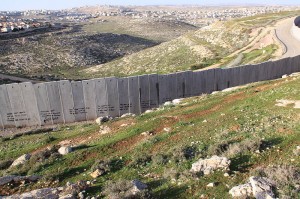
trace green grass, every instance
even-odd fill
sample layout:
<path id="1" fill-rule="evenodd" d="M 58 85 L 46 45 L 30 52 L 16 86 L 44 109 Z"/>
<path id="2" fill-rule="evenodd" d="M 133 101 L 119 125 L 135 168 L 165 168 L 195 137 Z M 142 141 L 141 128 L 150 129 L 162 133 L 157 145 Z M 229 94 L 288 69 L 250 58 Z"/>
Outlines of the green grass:
<path id="1" fill-rule="evenodd" d="M 252 51 L 248 53 L 244 53 L 243 55 L 244 55 L 242 60 L 242 64 L 253 63 L 262 63 L 262 62 L 270 60 L 273 56 L 274 52 L 276 51 L 278 47 L 276 45 L 272 44 L 273 45 L 269 45 L 261 49 L 257 49 L 253 50 Z"/>
<path id="2" fill-rule="evenodd" d="M 46 176 L 51 179 L 59 179 L 59 185 L 63 185 L 68 181 L 74 182 L 78 180 L 93 180 L 89 175 L 91 167 L 97 159 L 114 161 L 118 166 L 104 176 L 97 178 L 96 183 L 87 191 L 87 195 L 99 195 L 108 180 L 115 181 L 119 179 L 140 179 L 149 185 L 155 198 L 199 198 L 203 193 L 209 198 L 230 198 L 228 192 L 231 187 L 244 183 L 254 170 L 260 166 L 288 164 L 300 168 L 300 161 L 292 152 L 300 142 L 299 110 L 292 107 L 279 107 L 275 106 L 277 99 L 287 99 L 300 100 L 299 77 L 297 79 L 279 80 L 253 84 L 249 87 L 225 93 L 223 92 L 212 95 L 207 95 L 185 99 L 186 104 L 168 108 L 139 116 L 130 120 L 123 118 L 107 123 L 113 129 L 119 129 L 105 135 L 97 135 L 98 125 L 84 124 L 76 126 L 62 126 L 58 131 L 41 134 L 24 136 L 0 142 L 0 160 L 7 160 L 15 158 L 25 153 L 29 153 L 46 146 L 56 144 L 66 139 L 86 138 L 87 141 L 73 152 L 56 160 L 49 160 L 39 163 L 35 163 L 13 170 L 0 170 L 0 175 L 9 174 L 35 174 Z M 224 178 L 223 173 L 219 172 L 197 179 L 188 175 L 191 164 L 201 157 L 205 158 L 208 154 L 208 148 L 224 141 L 233 142 L 239 142 L 247 139 L 263 139 L 270 149 L 266 149 L 259 154 L 247 152 L 231 157 L 231 171 L 235 171 L 230 178 Z M 140 164 L 138 158 L 149 156 L 155 157 L 161 154 L 168 158 L 167 163 L 148 161 Z M 192 147 L 198 152 L 195 157 L 188 159 L 183 158 L 181 152 L 185 147 Z M 171 169 L 179 174 L 174 184 L 171 179 Z M 207 189 L 206 185 L 211 182 L 218 182 L 217 187 Z M 153 136 L 142 136 L 141 133 L 146 131 L 153 132 Z M 128 122 L 133 124 L 129 126 L 120 128 L 119 124 Z M 170 132 L 163 131 L 165 127 L 171 128 Z M 87 139 L 90 135 L 94 139 Z M 159 177 L 150 177 L 154 175 Z"/>

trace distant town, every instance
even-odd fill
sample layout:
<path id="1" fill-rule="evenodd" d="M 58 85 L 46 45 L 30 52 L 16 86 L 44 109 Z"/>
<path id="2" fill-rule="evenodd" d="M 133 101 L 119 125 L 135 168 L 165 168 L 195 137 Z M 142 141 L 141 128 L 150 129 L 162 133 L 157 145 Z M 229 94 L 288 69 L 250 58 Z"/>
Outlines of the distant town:
<path id="1" fill-rule="evenodd" d="M 163 20 L 171 20 L 188 23 L 197 26 L 209 25 L 211 23 L 217 21 L 225 21 L 234 18 L 238 18 L 252 16 L 260 14 L 281 12 L 280 11 L 296 10 L 297 8 L 293 7 L 273 6 L 241 7 L 204 7 L 196 6 L 191 8 L 193 9 L 183 7 L 161 6 L 139 7 L 109 6 L 95 6 L 91 7 L 83 7 L 57 11 L 49 10 L 39 10 L 17 11 L 0 11 L 0 33 L 10 33 L 22 31 L 28 31 L 40 28 L 47 28 L 52 26 L 56 23 L 71 22 L 75 23 L 86 22 L 91 22 L 92 19 L 99 18 L 98 22 L 106 22 L 100 17 L 112 17 L 123 16 L 138 19 L 144 19 L 151 18 Z"/>

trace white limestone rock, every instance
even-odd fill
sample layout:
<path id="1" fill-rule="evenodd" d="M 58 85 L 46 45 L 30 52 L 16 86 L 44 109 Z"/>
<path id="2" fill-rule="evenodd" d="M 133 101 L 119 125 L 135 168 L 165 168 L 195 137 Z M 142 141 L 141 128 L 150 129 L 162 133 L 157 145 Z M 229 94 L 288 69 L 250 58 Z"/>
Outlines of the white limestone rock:
<path id="1" fill-rule="evenodd" d="M 175 105 L 177 105 L 181 103 L 183 99 L 182 98 L 180 99 L 176 99 L 172 100 L 172 103 Z"/>
<path id="2" fill-rule="evenodd" d="M 68 146 L 63 146 L 59 148 L 58 153 L 62 155 L 64 155 L 68 154 L 72 152 L 72 147 Z"/>
<path id="3" fill-rule="evenodd" d="M 272 190 L 273 186 L 271 182 L 267 178 L 259 177 L 257 177 L 253 176 L 249 178 L 250 183 L 252 187 L 253 192 L 253 196 L 257 199 L 275 199 L 275 195 Z"/>
<path id="4" fill-rule="evenodd" d="M 248 197 L 252 195 L 252 191 L 253 193 L 252 187 L 250 183 L 246 183 L 246 184 L 239 185 L 232 188 L 229 192 L 232 196 L 233 197 Z"/>
<path id="5" fill-rule="evenodd" d="M 12 163 L 11 167 L 14 167 L 18 165 L 22 165 L 26 163 L 31 157 L 31 155 L 29 154 L 25 154 L 23 155 L 18 158 Z"/>
<path id="6" fill-rule="evenodd" d="M 207 175 L 211 173 L 215 170 L 220 169 L 224 170 L 228 170 L 229 166 L 231 161 L 227 158 L 226 157 L 212 156 L 211 158 L 207 159 L 201 159 L 196 162 L 192 164 L 191 172 L 196 173 L 203 172 L 204 175 Z"/>

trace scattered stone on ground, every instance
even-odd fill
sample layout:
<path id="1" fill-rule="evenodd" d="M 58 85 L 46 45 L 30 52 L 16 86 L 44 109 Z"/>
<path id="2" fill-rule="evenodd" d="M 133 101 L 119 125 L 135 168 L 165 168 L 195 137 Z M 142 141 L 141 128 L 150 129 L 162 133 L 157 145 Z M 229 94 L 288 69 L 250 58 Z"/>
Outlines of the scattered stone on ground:
<path id="1" fill-rule="evenodd" d="M 252 187 L 250 183 L 246 183 L 246 184 L 239 185 L 232 188 L 229 192 L 232 196 L 233 197 L 248 197 L 252 195 L 252 191 L 253 193 Z"/>
<path id="2" fill-rule="evenodd" d="M 296 156 L 300 156 L 300 146 L 296 146 L 296 149 L 293 150 L 293 152 Z"/>
<path id="3" fill-rule="evenodd" d="M 172 106 L 174 104 L 170 101 L 168 101 L 164 103 L 164 106 Z"/>
<path id="4" fill-rule="evenodd" d="M 148 131 L 141 133 L 141 135 L 146 136 L 152 136 L 153 134 L 153 132 L 151 131 Z"/>
<path id="5" fill-rule="evenodd" d="M 111 129 L 107 126 L 100 126 L 100 128 L 99 133 L 103 135 L 106 134 L 110 133 L 111 131 Z"/>
<path id="6" fill-rule="evenodd" d="M 219 93 L 221 91 L 215 91 L 211 93 L 213 95 Z"/>
<path id="7" fill-rule="evenodd" d="M 102 125 L 103 123 L 107 122 L 112 118 L 108 117 L 100 117 L 95 120 L 95 121 L 98 125 Z"/>
<path id="8" fill-rule="evenodd" d="M 204 175 L 207 175 L 218 169 L 227 170 L 229 169 L 229 166 L 231 161 L 225 157 L 213 156 L 211 158 L 207 159 L 201 159 L 196 162 L 192 164 L 191 172 L 196 173 L 203 172 Z"/>
<path id="9" fill-rule="evenodd" d="M 75 184 L 67 183 L 66 186 L 62 187 L 52 188 L 44 188 L 21 194 L 17 194 L 10 196 L 4 196 L 3 199 L 26 199 L 30 198 L 31 199 L 48 198 L 55 199 L 59 198 L 68 199 L 78 198 L 78 194 L 82 191 L 88 188 L 87 184 L 83 181 L 80 181 Z"/>
<path id="10" fill-rule="evenodd" d="M 249 182 L 245 184 L 239 185 L 232 188 L 229 192 L 232 196 L 233 197 L 248 197 L 252 196 L 256 198 L 257 199 L 275 199 L 275 195 L 272 190 L 274 186 L 273 185 L 270 181 L 269 179 L 262 177 L 257 177 L 253 176 L 249 178 Z"/>
<path id="11" fill-rule="evenodd" d="M 136 115 L 132 113 L 125 113 L 127 114 L 123 114 L 121 117 L 121 118 L 128 117 L 135 117 Z"/>
<path id="12" fill-rule="evenodd" d="M 146 109 L 145 114 L 154 112 L 154 110 L 152 109 L 148 110 L 147 111 Z"/>
<path id="13" fill-rule="evenodd" d="M 18 158 L 12 163 L 11 167 L 14 167 L 18 165 L 22 165 L 26 163 L 31 157 L 31 155 L 29 154 L 25 154 L 23 155 Z"/>
<path id="14" fill-rule="evenodd" d="M 139 192 L 144 190 L 148 188 L 148 186 L 142 182 L 138 180 L 134 180 L 132 181 L 133 187 L 131 190 L 132 195 L 135 195 Z"/>
<path id="15" fill-rule="evenodd" d="M 180 99 L 176 99 L 172 100 L 172 102 L 175 106 L 176 105 L 180 104 L 183 100 L 182 98 Z"/>
<path id="16" fill-rule="evenodd" d="M 97 169 L 89 175 L 92 176 L 90 177 L 97 178 L 105 173 L 105 170 L 100 169 Z"/>
<path id="17" fill-rule="evenodd" d="M 68 154 L 72 152 L 72 147 L 68 146 L 63 146 L 59 148 L 58 151 L 59 154 L 64 155 Z"/>
<path id="18" fill-rule="evenodd" d="M 166 132 L 171 132 L 171 128 L 169 127 L 165 127 L 163 130 Z"/>
<path id="19" fill-rule="evenodd" d="M 11 175 L 9 176 L 0 177 L 0 186 L 10 183 L 18 183 L 22 181 L 33 182 L 35 182 L 41 178 L 38 176 L 32 175 L 34 176 L 17 176 Z"/>
<path id="20" fill-rule="evenodd" d="M 215 187 L 215 183 L 213 182 L 211 183 L 210 183 L 206 186 L 209 187 Z"/>
<path id="21" fill-rule="evenodd" d="M 288 77 L 288 75 L 286 74 L 284 75 L 282 75 L 282 77 L 283 79 Z"/>
<path id="22" fill-rule="evenodd" d="M 274 105 L 281 107 L 286 107 L 290 105 L 294 105 L 294 107 L 292 108 L 299 109 L 300 109 L 300 100 L 276 100 L 277 104 Z"/>

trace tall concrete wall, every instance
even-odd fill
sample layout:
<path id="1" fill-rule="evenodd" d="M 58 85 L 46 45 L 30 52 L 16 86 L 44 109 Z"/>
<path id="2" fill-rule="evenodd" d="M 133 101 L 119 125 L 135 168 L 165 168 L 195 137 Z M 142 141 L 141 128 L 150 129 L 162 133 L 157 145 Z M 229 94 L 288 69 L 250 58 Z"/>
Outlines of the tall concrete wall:
<path id="1" fill-rule="evenodd" d="M 141 114 L 149 109 L 157 107 L 167 101 L 175 99 L 199 95 L 203 93 L 207 93 L 253 82 L 268 80 L 279 78 L 285 74 L 290 74 L 294 72 L 300 72 L 300 56 L 287 58 L 276 61 L 266 62 L 254 65 L 247 65 L 234 68 L 224 69 L 212 69 L 194 72 L 190 71 L 181 72 L 163 75 L 154 74 L 121 78 L 112 77 L 70 82 L 66 80 L 55 82 L 39 83 L 37 84 L 27 83 L 0 85 L 0 129 L 13 127 L 36 126 L 41 126 L 50 124 L 67 123 L 80 121 L 93 120 L 101 116 L 108 116 L 117 117 L 127 113 Z"/>

